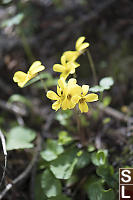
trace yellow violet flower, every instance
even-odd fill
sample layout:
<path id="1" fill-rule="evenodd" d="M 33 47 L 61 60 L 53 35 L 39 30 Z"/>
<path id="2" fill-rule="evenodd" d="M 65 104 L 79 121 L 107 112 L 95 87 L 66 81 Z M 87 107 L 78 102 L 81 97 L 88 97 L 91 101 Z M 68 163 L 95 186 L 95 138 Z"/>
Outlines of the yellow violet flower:
<path id="1" fill-rule="evenodd" d="M 62 100 L 63 101 L 65 97 L 64 96 L 64 89 L 66 88 L 66 84 L 64 79 L 62 78 L 58 80 L 57 91 L 57 95 L 56 93 L 52 91 L 48 91 L 46 95 L 49 99 L 54 100 L 56 100 L 56 102 L 52 104 L 52 109 L 56 110 L 57 112 L 58 108 L 59 110 L 62 104 Z"/>
<path id="2" fill-rule="evenodd" d="M 66 88 L 64 88 L 64 99 L 62 103 L 62 109 L 64 110 L 69 109 L 73 109 L 75 106 L 77 102 L 76 100 L 75 102 L 75 98 L 77 101 L 78 96 L 80 95 L 82 91 L 81 92 L 81 87 L 77 84 L 75 83 L 77 82 L 76 79 L 72 78 L 70 79 L 69 80 Z"/>
<path id="3" fill-rule="evenodd" d="M 61 73 L 60 78 L 64 77 L 62 78 L 66 79 L 69 75 L 70 74 L 74 74 L 75 72 L 75 68 L 79 67 L 81 65 L 76 62 L 71 62 L 73 61 L 67 62 L 66 56 L 64 54 L 61 58 L 61 64 L 56 64 L 53 66 L 53 70 L 56 72 L 60 72 Z"/>
<path id="4" fill-rule="evenodd" d="M 80 96 L 73 97 L 73 101 L 74 101 L 79 104 L 79 108 L 81 112 L 88 112 L 88 107 L 87 102 L 93 102 L 98 100 L 98 95 L 94 93 L 88 94 L 87 95 L 89 88 L 89 86 L 87 85 L 83 85 L 82 87 L 82 91 Z"/>
<path id="5" fill-rule="evenodd" d="M 75 49 L 77 51 L 67 51 L 62 55 L 65 55 L 68 62 L 69 61 L 75 61 L 83 52 L 84 54 L 85 49 L 89 46 L 89 43 L 85 42 L 84 43 L 85 38 L 83 35 L 81 38 L 80 36 L 76 42 Z"/>
<path id="6" fill-rule="evenodd" d="M 46 96 L 50 99 L 52 100 L 56 100 L 56 102 L 52 104 L 52 109 L 56 110 L 56 111 L 61 108 L 64 110 L 69 109 L 70 109 L 74 108 L 77 102 L 78 101 L 72 100 L 74 96 L 76 100 L 77 100 L 78 97 L 81 93 L 81 87 L 76 84 L 76 79 L 73 79 L 73 78 L 68 81 L 68 83 L 66 83 L 64 78 L 60 78 L 62 79 L 59 79 L 57 89 L 57 95 L 56 93 L 52 91 L 48 91 Z"/>
<path id="7" fill-rule="evenodd" d="M 45 68 L 41 63 L 40 61 L 37 61 L 33 62 L 33 63 L 29 69 L 27 73 L 21 72 L 23 71 L 18 71 L 15 73 L 13 78 L 14 82 L 15 82 L 17 83 L 19 87 L 24 87 L 25 84 L 30 80 L 35 77 L 38 73 L 39 72 L 45 69 Z"/>

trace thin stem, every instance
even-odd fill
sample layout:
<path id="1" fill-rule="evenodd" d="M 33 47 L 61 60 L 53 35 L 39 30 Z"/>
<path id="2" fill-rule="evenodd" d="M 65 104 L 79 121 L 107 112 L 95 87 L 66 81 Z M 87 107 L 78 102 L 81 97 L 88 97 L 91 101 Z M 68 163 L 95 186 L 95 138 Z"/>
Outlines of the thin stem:
<path id="1" fill-rule="evenodd" d="M 83 146 L 85 142 L 84 141 L 84 135 L 82 133 L 81 127 L 81 123 L 79 115 L 77 110 L 75 106 L 74 110 L 74 114 L 77 124 L 78 133 L 80 141 L 81 141 L 81 142 Z"/>
<path id="2" fill-rule="evenodd" d="M 44 80 L 42 78 L 40 74 L 40 79 L 42 84 L 43 84 L 45 92 L 47 93 L 48 89 L 46 85 L 45 84 Z"/>
<path id="3" fill-rule="evenodd" d="M 97 77 L 95 67 L 91 54 L 89 50 L 87 50 L 87 56 L 90 63 L 90 66 L 92 71 L 93 77 L 95 84 L 97 84 Z"/>
<path id="4" fill-rule="evenodd" d="M 74 109 L 75 111 L 75 116 L 77 124 L 77 127 L 79 135 L 80 136 L 81 127 L 80 120 L 78 113 L 76 108 Z"/>
<path id="5" fill-rule="evenodd" d="M 30 63 L 32 63 L 35 59 L 32 52 L 31 48 L 28 42 L 24 32 L 23 31 L 21 27 L 20 27 L 16 30 L 18 30 L 18 33 L 21 39 L 22 44 L 25 52 Z"/>

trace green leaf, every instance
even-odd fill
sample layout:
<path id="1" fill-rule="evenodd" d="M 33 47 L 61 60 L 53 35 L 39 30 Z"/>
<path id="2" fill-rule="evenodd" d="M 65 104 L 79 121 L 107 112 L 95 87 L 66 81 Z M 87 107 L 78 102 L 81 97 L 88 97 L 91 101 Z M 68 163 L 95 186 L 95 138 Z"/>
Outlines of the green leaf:
<path id="1" fill-rule="evenodd" d="M 92 180 L 90 184 L 88 184 L 87 193 L 90 200 L 103 200 L 102 197 L 102 187 L 101 180 L 97 181 L 95 181 L 93 182 Z"/>
<path id="2" fill-rule="evenodd" d="M 44 84 L 45 84 L 45 87 L 48 88 L 53 87 L 51 86 L 56 86 L 58 83 L 58 79 L 53 78 L 50 74 L 50 77 L 45 80 L 45 82 L 41 81 L 40 81 L 35 84 L 35 88 L 36 87 L 40 89 L 44 88 Z"/>
<path id="3" fill-rule="evenodd" d="M 104 165 L 106 164 L 107 160 L 107 150 L 98 150 L 97 154 L 96 152 L 92 153 L 91 158 L 92 163 L 97 166 Z"/>
<path id="4" fill-rule="evenodd" d="M 110 96 L 106 96 L 105 98 L 104 96 L 103 103 L 103 104 L 105 107 L 110 105 L 111 101 L 111 97 Z"/>
<path id="5" fill-rule="evenodd" d="M 114 81 L 112 77 L 106 77 L 102 79 L 101 78 L 100 85 L 101 87 L 105 89 L 110 89 L 110 88 L 114 83 Z"/>
<path id="6" fill-rule="evenodd" d="M 111 120 L 111 118 L 109 117 L 107 117 L 102 120 L 103 124 L 106 124 L 110 122 Z"/>
<path id="7" fill-rule="evenodd" d="M 51 165 L 50 163 L 50 168 L 53 173 L 54 174 L 56 178 L 61 179 L 69 179 L 71 176 L 74 168 L 77 162 L 77 156 L 76 158 L 77 150 L 73 149 L 71 149 L 64 153 L 59 156 L 56 160 L 52 161 Z"/>
<path id="8" fill-rule="evenodd" d="M 115 200 L 115 195 L 113 190 L 112 189 L 104 190 L 103 185 L 103 181 L 99 179 L 95 178 L 96 179 L 90 179 L 87 185 L 86 184 L 86 189 L 88 196 L 89 199 L 92 200 Z"/>
<path id="9" fill-rule="evenodd" d="M 20 24 L 24 17 L 24 14 L 22 13 L 20 13 L 15 16 L 11 18 L 4 21 L 3 22 L 1 25 L 3 27 L 10 27 L 11 26 Z"/>
<path id="10" fill-rule="evenodd" d="M 98 160 L 100 165 L 104 165 L 106 162 L 107 154 L 107 150 L 98 150 L 97 154 L 96 152 L 97 160 Z"/>
<path id="11" fill-rule="evenodd" d="M 56 116 L 56 120 L 58 120 L 61 125 L 66 126 L 70 126 L 69 122 L 70 124 L 70 121 L 69 121 L 72 115 L 73 114 L 71 110 L 67 110 L 64 112 L 65 111 L 57 112 Z"/>
<path id="12" fill-rule="evenodd" d="M 104 179 L 107 183 L 109 186 L 113 187 L 115 185 L 114 174 L 114 170 L 112 166 L 111 165 L 107 165 L 105 166 L 104 164 L 103 166 L 99 166 L 96 171 L 97 175 L 98 175 Z"/>
<path id="13" fill-rule="evenodd" d="M 3 0 L 2 2 L 3 4 L 7 4 L 11 2 L 13 0 Z"/>
<path id="14" fill-rule="evenodd" d="M 49 161 L 51 161 L 57 158 L 59 154 L 63 153 L 64 149 L 63 148 L 59 143 L 58 145 L 58 141 L 49 139 L 47 141 L 47 145 L 46 150 L 41 152 L 41 156 L 44 160 Z"/>
<path id="15" fill-rule="evenodd" d="M 63 195 L 61 195 L 47 199 L 50 200 L 72 200 L 66 196 L 62 194 Z"/>
<path id="16" fill-rule="evenodd" d="M 32 103 L 29 101 L 31 100 L 29 100 L 23 96 L 18 94 L 15 94 L 11 96 L 8 100 L 9 103 L 18 102 L 20 102 L 28 106 L 29 107 L 31 107 Z"/>
<path id="17" fill-rule="evenodd" d="M 80 157 L 78 159 L 78 163 L 77 161 L 76 168 L 78 169 L 83 168 L 89 164 L 90 162 L 90 154 L 88 152 L 84 151 Z"/>
<path id="18" fill-rule="evenodd" d="M 8 132 L 7 137 L 7 150 L 21 149 L 28 148 L 32 148 L 33 146 L 33 144 L 31 142 L 35 139 L 36 135 L 36 133 L 32 130 L 28 128 L 20 127 L 22 126 L 18 126 L 13 128 Z"/>
<path id="19" fill-rule="evenodd" d="M 115 200 L 115 194 L 113 190 L 111 189 L 107 189 L 109 190 L 102 190 L 102 197 L 103 195 L 102 200 Z"/>
<path id="20" fill-rule="evenodd" d="M 61 131 L 60 130 L 59 135 L 58 143 L 64 145 L 70 143 L 72 141 L 72 137 L 68 136 L 68 132 L 66 131 Z"/>
<path id="21" fill-rule="evenodd" d="M 46 83 L 46 87 L 49 87 L 47 88 L 54 86 L 58 84 L 58 79 L 54 79 L 52 76 L 51 78 L 46 80 L 45 85 Z"/>
<path id="22" fill-rule="evenodd" d="M 37 199 L 42 200 L 47 200 L 47 198 L 44 194 L 43 190 L 41 186 L 41 175 L 40 174 L 36 177 L 35 182 L 35 200 L 39 200 Z"/>
<path id="23" fill-rule="evenodd" d="M 70 187 L 76 183 L 76 181 L 77 183 L 79 178 L 78 175 L 73 174 L 67 181 L 66 179 L 66 187 Z"/>
<path id="24" fill-rule="evenodd" d="M 99 84 L 100 85 L 97 85 L 93 87 L 90 88 L 89 91 L 94 92 L 103 92 L 105 90 L 111 89 L 110 88 L 114 83 L 114 81 L 112 77 L 106 77 L 102 79 L 101 80 Z"/>
<path id="25" fill-rule="evenodd" d="M 91 144 L 89 144 L 88 146 L 88 150 L 87 148 L 88 152 L 93 152 L 95 150 L 95 146 Z"/>
<path id="26" fill-rule="evenodd" d="M 94 92 L 103 92 L 104 91 L 103 87 L 102 87 L 98 85 L 95 86 L 90 88 L 89 91 Z"/>
<path id="27" fill-rule="evenodd" d="M 52 197 L 54 197 L 61 194 L 61 185 L 60 181 L 55 178 L 51 172 L 47 169 L 47 170 L 44 171 L 42 175 L 41 184 L 41 185 L 43 189 L 44 194 L 49 198 Z"/>

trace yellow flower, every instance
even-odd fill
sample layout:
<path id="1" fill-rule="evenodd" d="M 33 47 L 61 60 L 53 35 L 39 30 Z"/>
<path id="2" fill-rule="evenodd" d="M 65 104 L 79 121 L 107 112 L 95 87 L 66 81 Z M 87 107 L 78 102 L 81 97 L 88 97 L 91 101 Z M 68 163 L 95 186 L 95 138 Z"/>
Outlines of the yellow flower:
<path id="1" fill-rule="evenodd" d="M 46 95 L 49 99 L 54 100 L 56 100 L 56 102 L 52 104 L 52 109 L 56 110 L 57 112 L 58 108 L 59 110 L 62 104 L 62 100 L 63 101 L 65 97 L 64 96 L 64 89 L 66 88 L 66 84 L 64 79 L 62 78 L 58 80 L 57 91 L 57 95 L 56 93 L 52 91 L 48 91 Z"/>
<path id="2" fill-rule="evenodd" d="M 56 100 L 56 102 L 52 104 L 52 109 L 56 110 L 56 111 L 61 108 L 64 110 L 69 109 L 70 109 L 74 108 L 77 102 L 75 101 L 73 101 L 72 97 L 75 97 L 76 100 L 77 98 L 81 93 L 81 87 L 76 84 L 76 79 L 73 79 L 73 78 L 68 81 L 68 83 L 66 83 L 64 78 L 60 78 L 58 82 L 57 91 L 57 95 L 56 93 L 52 91 L 48 91 L 46 96 L 50 99 L 52 100 Z"/>
<path id="3" fill-rule="evenodd" d="M 79 108 L 81 112 L 88 112 L 88 107 L 87 102 L 93 102 L 98 100 L 98 95 L 93 93 L 89 94 L 87 94 L 89 89 L 89 86 L 87 85 L 83 85 L 82 87 L 82 91 L 80 96 L 73 97 L 73 101 L 76 101 L 74 102 L 79 103 Z"/>
<path id="4" fill-rule="evenodd" d="M 75 61 L 83 52 L 84 54 L 85 49 L 89 46 L 89 43 L 85 42 L 84 43 L 85 37 L 82 36 L 81 38 L 80 36 L 76 42 L 75 49 L 77 51 L 67 51 L 62 55 L 65 55 L 68 62 L 71 61 Z"/>
<path id="5" fill-rule="evenodd" d="M 75 83 L 77 82 L 76 79 L 72 78 L 70 79 L 69 80 L 66 88 L 64 88 L 64 99 L 62 103 L 62 109 L 64 110 L 69 109 L 73 109 L 75 106 L 77 102 L 75 101 L 81 93 L 81 87 Z"/>
<path id="6" fill-rule="evenodd" d="M 75 72 L 75 68 L 79 67 L 80 65 L 76 62 L 71 62 L 73 61 L 67 62 L 66 56 L 64 54 L 61 58 L 61 64 L 56 64 L 53 66 L 53 70 L 56 72 L 60 72 L 61 73 L 60 78 L 64 77 L 62 78 L 66 79 L 69 75 L 70 74 L 74 74 Z"/>
<path id="7" fill-rule="evenodd" d="M 25 84 L 30 80 L 35 77 L 38 73 L 39 72 L 45 69 L 45 68 L 43 65 L 42 66 L 40 61 L 37 61 L 33 62 L 33 63 L 29 69 L 30 70 L 26 73 L 22 72 L 23 71 L 18 71 L 15 73 L 13 79 L 15 83 L 16 81 L 19 87 L 24 87 Z"/>

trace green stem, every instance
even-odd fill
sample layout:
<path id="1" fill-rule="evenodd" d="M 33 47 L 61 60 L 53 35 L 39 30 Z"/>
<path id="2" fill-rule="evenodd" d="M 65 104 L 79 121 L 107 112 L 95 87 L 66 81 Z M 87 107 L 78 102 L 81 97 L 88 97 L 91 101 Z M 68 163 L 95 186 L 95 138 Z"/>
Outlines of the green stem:
<path id="1" fill-rule="evenodd" d="M 32 53 L 32 51 L 26 37 L 21 27 L 18 28 L 18 33 L 21 39 L 22 44 L 25 52 L 30 63 L 32 63 L 35 59 L 35 58 Z"/>
<path id="2" fill-rule="evenodd" d="M 91 54 L 89 50 L 87 50 L 87 56 L 90 63 L 90 66 L 92 71 L 93 77 L 95 84 L 97 84 L 97 77 L 95 67 Z"/>
<path id="3" fill-rule="evenodd" d="M 40 74 L 40 79 L 42 84 L 43 84 L 45 92 L 46 92 L 47 94 L 48 90 L 47 86 L 46 86 L 44 81 L 41 76 Z"/>
<path id="4" fill-rule="evenodd" d="M 84 135 L 82 134 L 81 127 L 81 123 L 79 115 L 77 110 L 75 106 L 74 111 L 74 113 L 77 124 L 78 133 L 80 141 L 81 141 L 81 142 L 83 146 L 85 142 L 84 141 Z"/>

